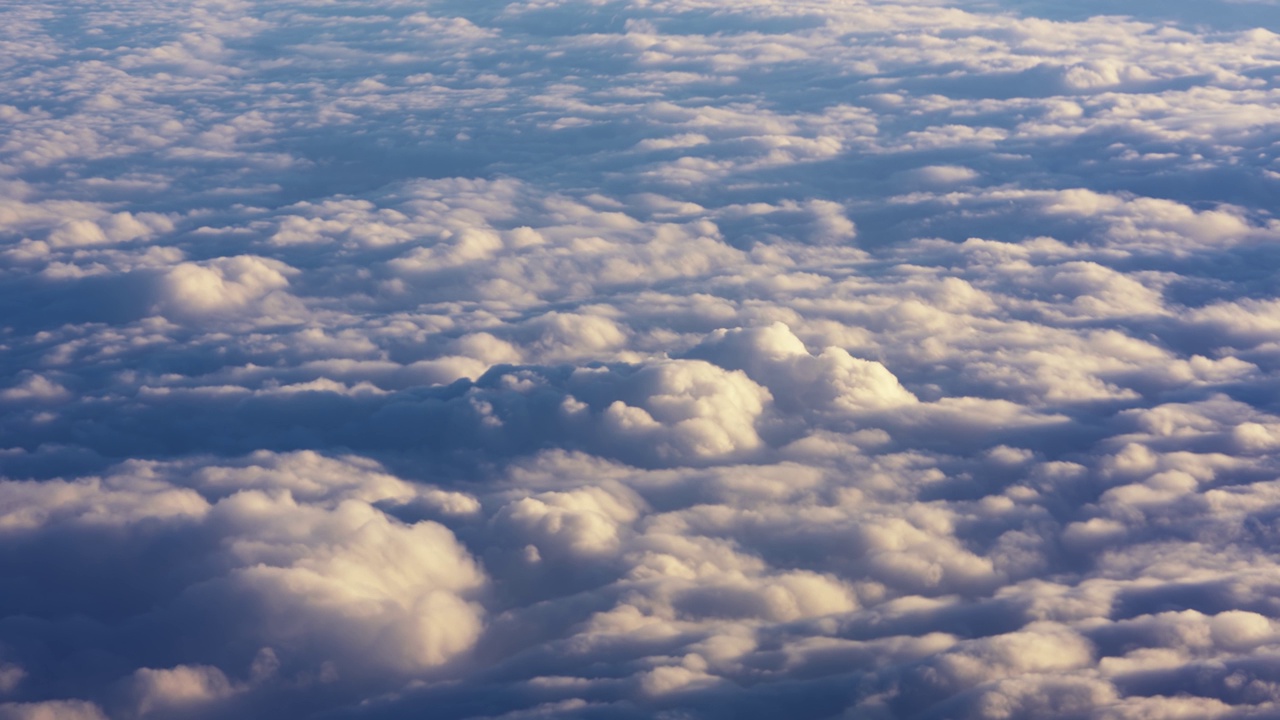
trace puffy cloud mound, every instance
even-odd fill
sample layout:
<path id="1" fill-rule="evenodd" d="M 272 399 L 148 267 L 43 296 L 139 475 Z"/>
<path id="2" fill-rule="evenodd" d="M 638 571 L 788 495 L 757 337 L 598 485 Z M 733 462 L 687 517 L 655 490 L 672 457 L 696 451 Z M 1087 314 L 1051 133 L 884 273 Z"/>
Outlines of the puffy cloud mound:
<path id="1" fill-rule="evenodd" d="M 608 404 L 600 420 L 609 435 L 618 442 L 628 445 L 641 442 L 652 443 L 659 458 L 714 458 L 754 449 L 762 444 L 753 424 L 771 398 L 768 392 L 737 371 L 725 371 L 710 364 L 696 361 L 667 361 L 643 367 L 625 380 L 625 390 L 636 399 L 632 405 L 621 399 Z M 567 404 L 566 411 L 572 414 L 578 410 L 577 406 Z"/>
<path id="2" fill-rule="evenodd" d="M 712 360 L 725 367 L 740 369 L 769 388 L 780 405 L 793 412 L 829 412 L 853 415 L 915 403 L 916 399 L 882 363 L 852 357 L 844 348 L 832 346 L 813 356 L 784 323 L 776 322 L 766 327 L 717 331 L 706 341 L 694 349 L 694 353 Z"/>
<path id="3" fill-rule="evenodd" d="M 1003 1 L 519 0 L 505 4 L 384 0 L 155 0 L 141 4 L 24 0 L 0 10 L 0 720 L 202 720 L 287 718 L 1065 718 L 1260 718 L 1280 715 L 1280 571 L 1273 552 L 1280 509 L 1280 300 L 1276 279 L 1280 39 L 1274 2 L 1038 3 Z"/>
<path id="4" fill-rule="evenodd" d="M 192 317 L 235 312 L 262 312 L 267 309 L 251 307 L 289 285 L 286 275 L 297 271 L 280 262 L 255 256 L 236 256 L 216 259 L 206 263 L 181 263 L 166 271 L 160 282 L 157 307 L 179 317 Z"/>
<path id="5" fill-rule="evenodd" d="M 69 612 L 100 620 L 123 614 L 153 638 L 146 642 L 128 641 L 112 649 L 120 662 L 140 664 L 132 679 L 137 713 L 161 717 L 186 707 L 218 702 L 273 680 L 265 665 L 293 672 L 304 683 L 414 675 L 447 664 L 473 647 L 485 624 L 485 612 L 478 602 L 488 578 L 451 531 L 433 520 L 403 521 L 388 513 L 393 505 L 452 516 L 474 512 L 472 498 L 414 485 L 384 473 L 375 463 L 356 458 L 326 458 L 307 451 L 283 456 L 261 451 L 232 465 L 203 461 L 125 462 L 104 475 L 65 480 L 0 482 L 5 571 L 19 589 L 6 603 L 8 612 L 34 613 L 56 627 Z M 187 658 L 223 662 L 244 656 L 243 681 L 232 681 L 217 665 L 150 666 Z M 54 608 L 42 607 L 43 592 L 65 593 Z M 191 653 L 187 644 L 198 639 L 215 653 Z M 93 543 L 92 553 L 76 552 L 74 542 Z M 60 569 L 52 576 L 40 568 L 50 561 Z M 153 560 L 138 567 L 138 552 Z"/>

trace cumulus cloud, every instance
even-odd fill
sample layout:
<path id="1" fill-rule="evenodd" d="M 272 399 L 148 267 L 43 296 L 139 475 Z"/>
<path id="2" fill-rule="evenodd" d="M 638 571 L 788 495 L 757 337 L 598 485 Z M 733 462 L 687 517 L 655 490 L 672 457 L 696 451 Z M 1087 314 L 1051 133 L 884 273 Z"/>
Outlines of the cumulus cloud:
<path id="1" fill-rule="evenodd" d="M 743 370 L 769 388 L 782 405 L 792 412 L 832 412 L 854 414 L 915 403 L 916 399 L 882 363 L 854 358 L 844 348 L 828 347 L 816 355 L 812 354 L 784 323 L 775 323 L 766 327 L 718 331 L 693 350 L 728 367 L 744 366 Z"/>
<path id="2" fill-rule="evenodd" d="M 253 256 L 237 256 L 226 258 L 219 258 L 204 264 L 182 262 L 166 272 L 161 279 L 157 308 L 179 317 L 195 317 L 249 310 L 254 302 L 265 300 L 289 285 L 287 275 L 297 271 L 280 262 Z"/>
<path id="3" fill-rule="evenodd" d="M 0 11 L 0 577 L 0 719 L 480 717 L 1238 718 L 1276 715 L 1280 637 L 1273 527 L 1280 514 L 1275 215 L 1278 38 L 1270 2 L 1077 4 L 947 1 L 522 0 L 505 5 L 227 1 L 94 5 L 32 0 Z"/>
<path id="4" fill-rule="evenodd" d="M 0 711 L 7 720 L 101 720 L 107 717 L 99 707 L 90 702 L 58 700 L 35 703 L 10 703 L 0 704 Z"/>

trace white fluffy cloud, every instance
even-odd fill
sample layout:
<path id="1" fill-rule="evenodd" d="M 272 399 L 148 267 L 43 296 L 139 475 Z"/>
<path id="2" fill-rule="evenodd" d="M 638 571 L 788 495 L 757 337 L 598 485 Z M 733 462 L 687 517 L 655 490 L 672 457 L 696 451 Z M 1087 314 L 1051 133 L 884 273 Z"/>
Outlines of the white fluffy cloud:
<path id="1" fill-rule="evenodd" d="M 522 0 L 511 4 L 222 0 L 105 5 L 36 0 L 0 8 L 0 578 L 0 719 L 511 717 L 1234 718 L 1275 715 L 1280 675 L 1274 520 L 1280 516 L 1276 217 L 1278 40 L 1271 3 L 981 3 L 964 0 L 780 3 L 763 0 Z"/>

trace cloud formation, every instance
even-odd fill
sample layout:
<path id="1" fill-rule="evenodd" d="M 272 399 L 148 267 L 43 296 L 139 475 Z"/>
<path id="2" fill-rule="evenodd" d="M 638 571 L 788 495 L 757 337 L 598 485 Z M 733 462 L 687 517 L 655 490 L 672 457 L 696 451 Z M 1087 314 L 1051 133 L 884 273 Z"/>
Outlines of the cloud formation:
<path id="1" fill-rule="evenodd" d="M 1280 613 L 1273 527 L 1280 512 L 1276 264 L 1280 40 L 1269 3 L 1132 3 L 1123 8 L 1011 1 L 522 0 L 511 4 L 217 0 L 102 5 L 35 0 L 0 10 L 0 719 L 443 718 L 1254 718 L 1280 713 Z"/>

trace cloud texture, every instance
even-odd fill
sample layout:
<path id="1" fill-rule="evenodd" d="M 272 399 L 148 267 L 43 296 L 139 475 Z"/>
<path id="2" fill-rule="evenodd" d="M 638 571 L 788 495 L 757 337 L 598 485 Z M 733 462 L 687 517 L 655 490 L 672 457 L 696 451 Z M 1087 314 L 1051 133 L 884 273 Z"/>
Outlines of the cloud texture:
<path id="1" fill-rule="evenodd" d="M 1273 4 L 1219 2 L 1057 6 L 1031 1 L 524 0 L 508 4 L 431 0 L 158 0 L 78 3 L 29 0 L 0 11 L 0 720 L 296 718 L 1090 718 L 1261 718 L 1280 714 L 1280 568 L 1273 553 L 1280 510 L 1280 224 L 1271 202 L 1280 186 L 1280 43 Z"/>

